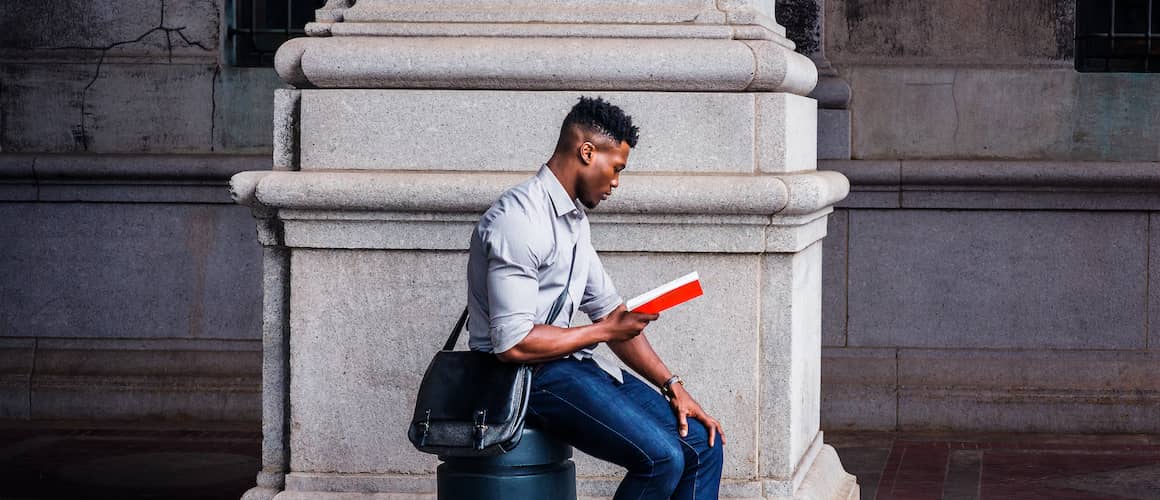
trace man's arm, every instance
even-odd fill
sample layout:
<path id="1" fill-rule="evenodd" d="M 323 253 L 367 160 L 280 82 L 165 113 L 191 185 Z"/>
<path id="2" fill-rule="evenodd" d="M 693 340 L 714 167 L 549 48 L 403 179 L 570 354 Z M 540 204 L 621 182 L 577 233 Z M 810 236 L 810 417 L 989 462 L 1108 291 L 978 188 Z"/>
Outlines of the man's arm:
<path id="1" fill-rule="evenodd" d="M 624 341 L 608 341 L 609 347 L 628 367 L 644 377 L 655 386 L 660 387 L 673 376 L 672 372 L 668 369 L 652 347 L 644 334 Z M 722 427 L 718 421 L 707 414 L 684 388 L 683 384 L 673 384 L 669 387 L 674 396 L 670 401 L 678 420 L 678 429 L 682 437 L 686 436 L 688 431 L 687 418 L 691 417 L 701 421 L 709 432 L 709 445 L 714 446 L 716 435 L 720 434 L 723 444 L 725 439 Z M 625 311 L 625 306 L 621 305 L 609 317 Z"/>
<path id="2" fill-rule="evenodd" d="M 590 345 L 602 342 L 621 342 L 638 337 L 648 323 L 656 319 L 659 315 L 627 312 L 622 308 L 609 315 L 608 320 L 580 327 L 564 328 L 544 324 L 534 325 L 529 334 L 513 347 L 497 354 L 498 359 L 508 362 L 536 363 L 560 358 Z"/>

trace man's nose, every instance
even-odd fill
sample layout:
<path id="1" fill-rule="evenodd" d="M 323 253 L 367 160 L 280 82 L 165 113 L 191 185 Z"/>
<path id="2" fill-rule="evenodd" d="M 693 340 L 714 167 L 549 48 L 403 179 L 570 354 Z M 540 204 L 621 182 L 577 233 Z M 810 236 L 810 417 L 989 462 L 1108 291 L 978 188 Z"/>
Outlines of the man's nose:
<path id="1" fill-rule="evenodd" d="M 611 183 L 611 187 L 616 188 L 618 187 L 619 183 L 619 176 L 618 174 L 612 179 Z"/>

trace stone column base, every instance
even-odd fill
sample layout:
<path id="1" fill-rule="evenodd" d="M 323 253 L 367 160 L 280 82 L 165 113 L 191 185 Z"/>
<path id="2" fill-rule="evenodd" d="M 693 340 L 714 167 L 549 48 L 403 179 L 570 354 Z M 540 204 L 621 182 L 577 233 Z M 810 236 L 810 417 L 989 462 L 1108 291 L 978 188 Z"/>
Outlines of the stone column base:
<path id="1" fill-rule="evenodd" d="M 800 486 L 791 498 L 798 499 L 814 499 L 857 500 L 860 496 L 860 489 L 855 477 L 845 471 L 833 446 L 823 444 Z M 770 498 L 784 498 L 782 497 L 766 497 Z"/>
<path id="2" fill-rule="evenodd" d="M 855 477 L 844 470 L 833 447 L 821 443 L 820 435 L 806 458 L 809 462 L 789 481 L 767 481 L 723 480 L 720 491 L 720 498 L 738 500 L 787 500 L 792 499 L 825 500 L 858 500 L 860 491 Z M 294 473 L 287 477 L 288 491 L 276 492 L 275 500 L 436 500 L 435 475 L 346 474 Z M 621 478 L 603 477 L 581 477 L 577 479 L 578 500 L 607 500 L 612 496 Z M 247 492 L 243 500 L 269 499 L 271 496 L 261 496 L 273 490 L 258 487 Z"/>
<path id="3" fill-rule="evenodd" d="M 241 498 L 241 500 L 270 500 L 280 493 L 280 490 L 263 487 L 255 487 L 246 491 Z"/>

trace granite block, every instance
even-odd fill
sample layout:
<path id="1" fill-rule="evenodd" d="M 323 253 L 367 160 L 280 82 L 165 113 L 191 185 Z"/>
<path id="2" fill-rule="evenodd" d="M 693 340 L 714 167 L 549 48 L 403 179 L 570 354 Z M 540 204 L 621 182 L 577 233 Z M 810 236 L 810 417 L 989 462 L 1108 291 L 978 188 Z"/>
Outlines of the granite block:
<path id="1" fill-rule="evenodd" d="M 1147 224 L 1146 215 L 1131 213 L 944 211 L 854 211 L 850 212 L 849 261 L 848 344 L 852 346 L 1126 349 L 1143 348 L 1147 257 L 1144 239 Z"/>
<path id="2" fill-rule="evenodd" d="M 854 90 L 852 152 L 854 157 L 863 159 L 930 158 L 954 157 L 1018 159 L 1064 158 L 1071 154 L 1077 74 L 1072 68 L 1033 69 L 991 69 L 927 67 L 857 67 L 844 70 Z"/>
<path id="3" fill-rule="evenodd" d="M 98 74 L 95 65 L 59 64 L 9 64 L 0 67 L 0 76 L 5 82 L 5 91 L 0 98 L 0 110 L 5 118 L 0 144 L 5 152 L 83 152 L 106 153 L 148 152 L 182 153 L 211 151 L 212 142 L 212 107 L 214 74 L 216 66 L 212 64 L 103 64 Z"/>
<path id="4" fill-rule="evenodd" d="M 815 243 L 796 254 L 768 254 L 762 257 L 761 280 L 762 284 L 760 362 L 763 368 L 761 378 L 760 422 L 774 422 L 778 424 L 761 425 L 758 444 L 761 448 L 760 465 L 763 477 L 787 482 L 794 476 L 799 461 L 818 432 L 820 399 L 821 287 L 822 243 Z"/>
<path id="5" fill-rule="evenodd" d="M 110 54 L 118 56 L 133 55 L 150 55 L 158 58 L 172 54 L 179 56 L 192 54 L 203 55 L 216 48 L 218 40 L 219 10 L 213 0 L 199 0 L 162 4 L 149 0 L 68 0 L 46 4 L 35 2 L 13 4 L 0 13 L 0 25 L 7 27 L 0 36 L 0 46 L 24 49 L 90 48 L 94 53 L 107 47 Z M 168 40 L 165 31 L 156 28 L 163 26 L 174 30 Z M 197 42 L 201 47 L 182 41 L 182 35 L 191 42 Z"/>
<path id="6" fill-rule="evenodd" d="M 629 171 L 654 172 L 753 172 L 754 100 L 753 94 L 699 94 L 695 93 L 555 92 L 432 91 L 416 90 L 308 90 L 302 92 L 302 169 L 367 169 L 402 170 L 530 171 L 538 167 L 555 147 L 561 121 L 580 95 L 598 95 L 623 108 L 640 128 L 640 141 L 630 156 Z M 496 116 L 495 109 L 508 110 Z"/>
<path id="7" fill-rule="evenodd" d="M 456 252 L 421 251 L 334 251 L 300 249 L 292 252 L 290 267 L 290 373 L 308 373 L 312 376 L 290 376 L 290 466 L 296 472 L 429 474 L 437 463 L 435 457 L 415 451 L 398 423 L 410 421 L 415 394 L 431 357 L 439 350 L 464 305 L 466 253 Z"/>
<path id="8" fill-rule="evenodd" d="M 293 89 L 276 89 L 274 93 L 273 108 L 273 166 L 275 170 L 295 170 L 299 169 L 300 149 L 300 131 L 301 91 Z"/>
<path id="9" fill-rule="evenodd" d="M 825 159 L 832 160 L 849 160 L 852 154 L 851 145 L 851 112 L 846 109 L 819 109 L 817 119 L 817 156 L 819 160 Z"/>
<path id="10" fill-rule="evenodd" d="M 913 64 L 936 61 L 945 64 L 983 63 L 992 64 L 1026 64 L 1030 61 L 1056 61 L 1072 58 L 1071 51 L 1065 46 L 1074 36 L 1074 2 L 1070 14 L 1054 2 L 1038 2 L 1014 6 L 1001 0 L 972 0 L 968 2 L 912 4 L 903 0 L 888 0 L 867 4 L 852 0 L 831 0 L 826 3 L 826 52 L 832 61 L 862 60 L 890 64 Z M 981 11 L 992 15 L 979 16 Z"/>
<path id="11" fill-rule="evenodd" d="M 190 153 L 211 151 L 214 143 L 214 107 L 205 104 L 214 100 L 216 65 L 169 65 L 120 64 L 104 66 L 83 95 L 83 151 L 99 153 L 142 152 Z M 69 117 L 76 117 L 82 110 L 78 110 Z"/>
<path id="12" fill-rule="evenodd" d="M 1074 124 L 1072 158 L 1111 161 L 1160 161 L 1160 142 L 1156 141 L 1152 130 L 1160 112 L 1160 98 L 1154 90 L 1156 83 L 1152 75 L 1137 73 L 1077 73 L 1075 115 L 1071 117 Z"/>
<path id="13" fill-rule="evenodd" d="M 383 431 L 381 422 L 409 418 L 415 391 L 429 357 L 414 353 L 434 353 L 442 341 L 433 334 L 449 327 L 462 300 L 464 255 L 457 252 L 391 252 L 295 250 L 292 266 L 292 297 L 291 370 L 310 370 L 319 377 L 291 379 L 294 471 L 356 470 L 380 473 L 429 473 L 435 462 L 412 450 L 402 434 Z M 699 270 L 707 295 L 666 314 L 648 330 L 654 347 L 671 368 L 686 378 L 688 387 L 706 409 L 723 422 L 733 442 L 726 460 L 726 476 L 737 478 L 752 476 L 757 448 L 743 446 L 756 440 L 752 425 L 744 422 L 756 412 L 757 357 L 748 346 L 756 341 L 757 281 L 737 280 L 738 276 L 755 276 L 756 256 L 693 256 L 604 253 L 603 260 L 623 296 L 631 296 L 673 278 L 672 268 Z M 578 457 L 582 475 L 618 474 L 617 467 Z M 733 315 L 731 331 L 719 331 L 717 317 Z M 326 339 L 339 334 L 348 340 L 340 346 Z M 444 270 L 419 274 L 411 272 L 418 268 Z M 381 454 L 382 449 L 401 450 L 396 454 Z"/>
<path id="14" fill-rule="evenodd" d="M 85 83 L 93 77 L 91 67 L 70 65 L 0 64 L 0 78 L 4 83 L 4 92 L 0 93 L 0 114 L 5 118 L 0 133 L 0 147 L 5 153 L 28 152 L 62 152 L 81 151 L 84 147 L 84 134 L 81 125 L 81 99 Z"/>
<path id="15" fill-rule="evenodd" d="M 836 210 L 828 217 L 827 234 L 823 244 L 822 288 L 822 346 L 842 346 L 846 345 L 846 328 L 847 310 L 846 305 L 847 283 L 846 275 L 849 214 L 848 210 Z"/>
<path id="16" fill-rule="evenodd" d="M 253 240 L 253 222 L 247 210 L 236 206 L 185 205 L 65 204 L 9 204 L 0 206 L 0 233 L 8 237 L 0 267 L 0 319 L 4 336 L 227 339 L 257 339 L 260 331 L 260 248 Z"/>
<path id="17" fill-rule="evenodd" d="M 214 81 L 215 88 L 212 95 L 213 117 L 213 152 L 265 154 L 268 162 L 272 148 L 274 133 L 274 107 L 276 99 L 271 98 L 275 90 L 285 86 L 271 68 L 247 68 L 222 66 Z"/>
<path id="18" fill-rule="evenodd" d="M 816 170 L 818 153 L 818 119 L 817 102 L 813 99 L 786 93 L 757 93 L 756 151 L 757 171 L 768 173 L 779 173 L 810 170 Z"/>
<path id="19" fill-rule="evenodd" d="M 902 350 L 899 355 L 899 425 L 906 430 L 938 430 L 949 429 L 973 431 L 1089 433 L 1094 432 L 1157 433 L 1156 408 L 1160 407 L 1160 374 L 1157 354 L 1153 352 L 1079 351 Z"/>
<path id="20" fill-rule="evenodd" d="M 897 424 L 898 364 L 896 349 L 838 348 L 823 348 L 821 364 L 822 407 L 821 412 L 822 427 L 828 430 L 848 429 L 871 430 L 894 430 Z"/>

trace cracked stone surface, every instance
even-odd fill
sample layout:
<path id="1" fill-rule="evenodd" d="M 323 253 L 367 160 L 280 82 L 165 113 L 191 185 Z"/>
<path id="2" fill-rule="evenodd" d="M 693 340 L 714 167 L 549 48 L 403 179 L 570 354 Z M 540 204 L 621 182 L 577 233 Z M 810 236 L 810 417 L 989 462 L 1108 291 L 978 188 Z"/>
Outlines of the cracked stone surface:
<path id="1" fill-rule="evenodd" d="M 6 27 L 0 31 L 0 47 L 24 49 L 40 49 L 63 48 L 105 50 L 113 49 L 110 55 L 167 55 L 172 49 L 174 54 L 200 54 L 217 49 L 220 17 L 216 0 L 183 0 L 178 2 L 161 0 L 63 0 L 52 2 L 16 2 L 0 10 L 0 24 Z"/>
<path id="2" fill-rule="evenodd" d="M 83 89 L 91 77 L 92 67 L 88 65 L 13 64 L 0 67 L 0 76 L 5 82 L 5 91 L 0 97 L 0 111 L 5 117 L 0 146 L 6 152 L 38 151 L 43 152 L 209 152 L 213 133 L 210 102 L 213 97 L 212 81 L 216 65 L 107 64 L 86 94 Z M 83 128 L 79 119 L 81 112 L 84 116 Z"/>
<path id="3" fill-rule="evenodd" d="M 0 34 L 0 47 L 15 49 L 8 56 L 17 61 L 27 57 L 28 64 L 14 64 L 0 68 L 5 88 L 0 94 L 0 112 L 4 117 L 0 138 L 0 150 L 8 152 L 31 151 L 62 152 L 197 152 L 214 151 L 217 62 L 220 13 L 216 0 L 169 1 L 161 0 L 78 0 L 52 3 L 23 3 L 0 11 L 0 24 L 8 28 Z M 42 62 L 44 57 L 83 61 L 92 60 L 93 64 L 63 65 Z M 188 65 L 141 66 L 135 63 L 174 62 L 175 56 Z M 189 65 L 190 56 L 207 62 Z M 210 77 L 203 74 L 210 63 Z M 208 100 L 209 110 L 200 109 Z"/>

